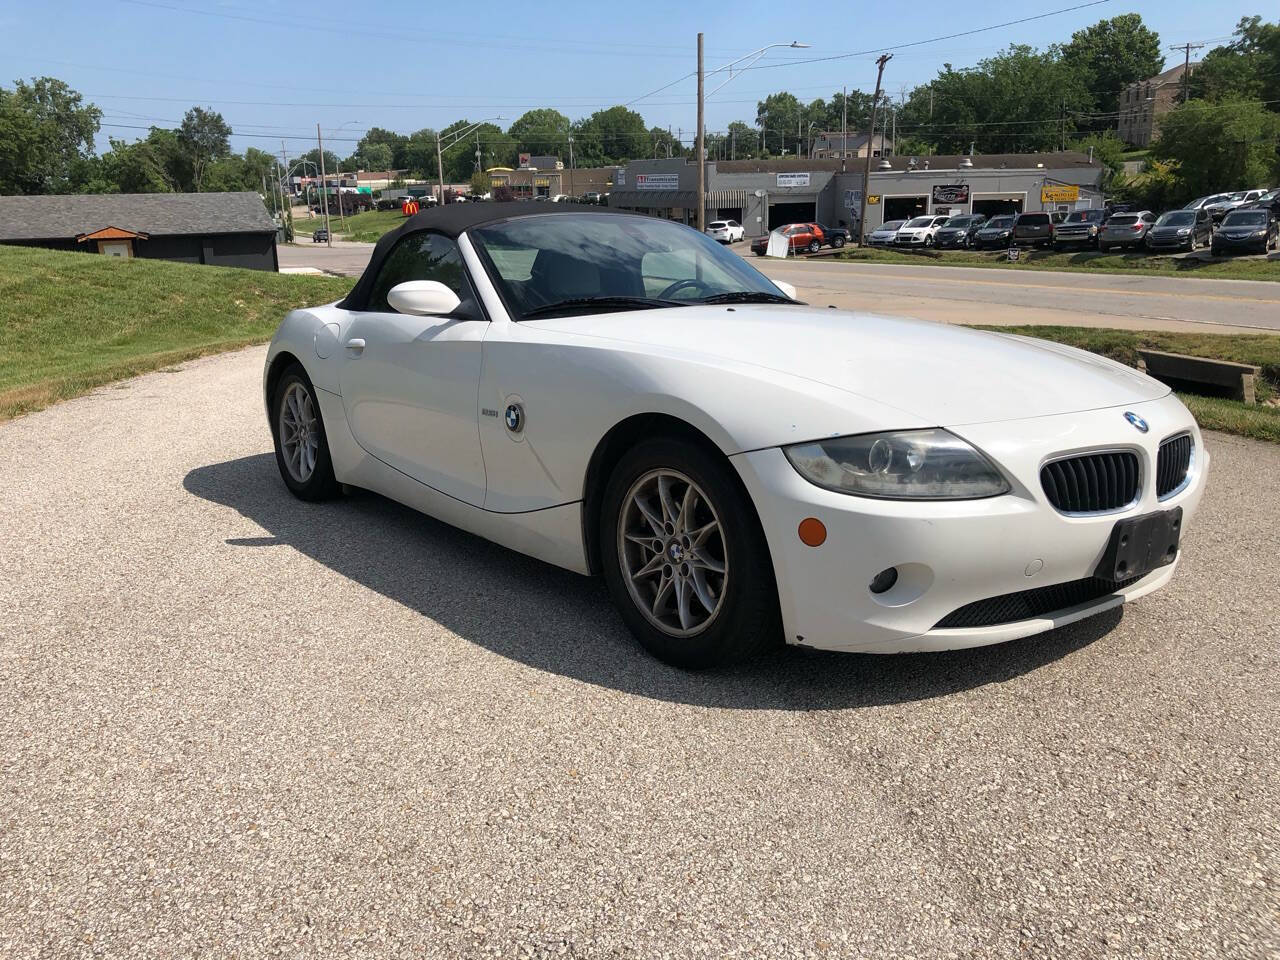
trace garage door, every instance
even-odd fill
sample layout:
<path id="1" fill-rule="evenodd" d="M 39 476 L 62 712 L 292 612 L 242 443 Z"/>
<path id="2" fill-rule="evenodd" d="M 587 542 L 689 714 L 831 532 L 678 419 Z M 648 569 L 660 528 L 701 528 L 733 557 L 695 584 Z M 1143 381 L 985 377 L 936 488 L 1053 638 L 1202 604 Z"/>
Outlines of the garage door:
<path id="1" fill-rule="evenodd" d="M 807 223 L 816 221 L 816 204 L 813 200 L 808 202 L 779 203 L 771 204 L 769 208 L 769 229 L 773 230 L 780 226 L 792 223 Z"/>
<path id="2" fill-rule="evenodd" d="M 921 196 L 896 196 L 883 198 L 883 221 L 902 220 L 925 215 L 927 209 L 928 197 L 921 194 Z"/>
<path id="3" fill-rule="evenodd" d="M 985 214 L 988 218 L 999 215 L 1022 213 L 1025 197 L 1020 194 L 1011 196 L 975 196 L 973 202 L 973 214 Z"/>

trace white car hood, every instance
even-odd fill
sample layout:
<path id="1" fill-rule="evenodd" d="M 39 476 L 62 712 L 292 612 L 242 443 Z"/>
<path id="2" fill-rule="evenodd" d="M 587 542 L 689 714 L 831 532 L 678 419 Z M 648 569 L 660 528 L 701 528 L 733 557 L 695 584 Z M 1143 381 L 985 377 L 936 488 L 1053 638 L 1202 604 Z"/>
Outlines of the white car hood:
<path id="1" fill-rule="evenodd" d="M 948 426 L 1045 416 L 1137 403 L 1165 396 L 1170 388 L 1124 365 L 1084 351 L 1051 342 L 907 318 L 779 305 L 733 305 L 651 310 L 543 319 L 529 322 L 541 330 L 608 339 L 709 362 L 760 367 L 849 392 L 910 413 L 933 424 Z"/>

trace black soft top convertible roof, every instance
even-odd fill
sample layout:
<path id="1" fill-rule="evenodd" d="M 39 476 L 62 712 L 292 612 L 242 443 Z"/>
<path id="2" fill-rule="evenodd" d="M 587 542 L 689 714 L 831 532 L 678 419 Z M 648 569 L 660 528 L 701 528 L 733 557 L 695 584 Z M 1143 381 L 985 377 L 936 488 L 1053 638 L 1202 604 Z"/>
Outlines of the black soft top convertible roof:
<path id="1" fill-rule="evenodd" d="M 426 230 L 435 231 L 455 239 L 470 228 L 517 218 L 579 214 L 644 216 L 627 211 L 580 204 L 520 201 L 454 203 L 428 209 L 410 217 L 398 227 L 382 236 L 377 242 L 368 265 L 356 284 L 339 306 L 353 310 L 365 310 L 375 280 L 388 253 L 404 235 Z"/>

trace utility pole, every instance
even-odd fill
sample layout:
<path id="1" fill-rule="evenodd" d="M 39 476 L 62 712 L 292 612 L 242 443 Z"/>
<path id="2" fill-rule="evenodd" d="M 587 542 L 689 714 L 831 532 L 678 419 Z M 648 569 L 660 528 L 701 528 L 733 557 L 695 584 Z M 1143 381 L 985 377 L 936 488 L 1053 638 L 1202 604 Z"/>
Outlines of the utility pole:
<path id="1" fill-rule="evenodd" d="M 575 165 L 574 160 L 573 137 L 571 132 L 568 136 L 568 145 L 570 157 L 569 186 L 569 193 L 571 197 L 575 196 L 574 183 L 574 169 Z"/>
<path id="2" fill-rule="evenodd" d="M 1203 43 L 1195 44 L 1189 42 L 1182 45 L 1174 45 L 1169 48 L 1172 51 L 1182 50 L 1184 54 L 1183 95 L 1183 102 L 1186 103 L 1189 98 L 1189 83 L 1190 73 L 1189 71 L 1190 53 L 1193 49 L 1198 50 L 1205 46 Z"/>
<path id="3" fill-rule="evenodd" d="M 332 239 L 330 229 L 328 196 L 327 191 L 327 175 L 325 169 L 320 123 L 317 123 L 317 137 L 324 213 L 326 238 L 326 245 L 332 248 Z"/>
<path id="4" fill-rule="evenodd" d="M 842 133 L 841 148 L 841 173 L 847 172 L 846 158 L 847 150 L 847 86 L 842 89 L 842 125 L 841 129 Z"/>
<path id="5" fill-rule="evenodd" d="M 705 171 L 704 140 L 705 136 L 704 123 L 704 42 L 703 33 L 699 32 L 697 36 L 697 125 L 696 148 L 697 176 L 697 204 L 696 227 L 700 233 L 705 232 Z"/>
<path id="6" fill-rule="evenodd" d="M 867 201 L 870 185 L 871 162 L 873 151 L 876 109 L 881 90 L 881 84 L 884 68 L 888 61 L 892 58 L 892 54 L 884 53 L 877 60 L 878 69 L 876 85 L 871 110 L 870 137 L 868 142 L 864 168 L 864 183 L 860 208 L 860 215 L 857 228 L 859 232 L 858 241 L 859 246 L 864 245 L 866 232 L 865 227 Z"/>
<path id="7" fill-rule="evenodd" d="M 445 202 L 445 192 L 443 176 L 442 155 L 441 137 L 439 133 L 437 135 L 437 154 L 438 168 L 439 188 L 440 192 L 438 205 L 443 206 Z"/>

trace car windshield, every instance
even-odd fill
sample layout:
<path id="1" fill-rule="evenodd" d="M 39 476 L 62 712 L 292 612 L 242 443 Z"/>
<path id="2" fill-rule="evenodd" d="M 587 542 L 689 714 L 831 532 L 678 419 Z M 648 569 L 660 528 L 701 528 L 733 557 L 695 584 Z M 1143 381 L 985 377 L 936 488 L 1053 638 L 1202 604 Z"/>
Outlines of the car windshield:
<path id="1" fill-rule="evenodd" d="M 989 221 L 985 226 L 988 228 L 1002 229 L 1007 228 L 1013 223 L 1014 218 L 1011 216 L 997 216 Z"/>
<path id="2" fill-rule="evenodd" d="M 471 229 L 469 235 L 479 248 L 509 309 L 520 318 L 584 311 L 608 312 L 715 302 L 792 302 L 775 285 L 739 256 L 700 232 L 671 221 L 625 214 L 574 214 L 519 217 Z"/>
<path id="3" fill-rule="evenodd" d="M 1113 216 L 1108 223 L 1109 226 L 1114 225 L 1118 226 L 1135 224 L 1138 220 L 1138 215 L 1128 214 Z"/>
<path id="4" fill-rule="evenodd" d="M 1044 225 L 1050 222 L 1048 214 L 1024 214 L 1019 217 L 1018 222 L 1021 225 Z"/>
<path id="5" fill-rule="evenodd" d="M 967 227 L 976 222 L 979 218 L 967 215 L 963 216 L 952 217 L 946 221 L 945 226 L 949 228 L 960 228 Z"/>
<path id="6" fill-rule="evenodd" d="M 1064 222 L 1069 223 L 1082 223 L 1099 222 L 1103 220 L 1103 210 L 1084 210 L 1074 212 L 1068 215 Z"/>
<path id="7" fill-rule="evenodd" d="M 1163 214 L 1156 222 L 1156 226 L 1188 226 L 1194 224 L 1196 217 L 1195 212 L 1185 211 L 1174 211 Z"/>
<path id="8" fill-rule="evenodd" d="M 1229 214 L 1223 221 L 1223 227 L 1238 226 L 1265 226 L 1268 218 L 1266 211 L 1259 210 L 1257 211 L 1249 210 L 1247 211 L 1235 211 Z"/>
<path id="9" fill-rule="evenodd" d="M 931 226 L 933 223 L 933 217 L 918 217 L 907 222 L 905 226 L 908 228 L 923 228 Z"/>
<path id="10" fill-rule="evenodd" d="M 885 223 L 878 229 L 882 231 L 895 231 L 902 227 L 907 222 L 903 220 L 896 220 Z"/>
<path id="11" fill-rule="evenodd" d="M 709 224 L 709 227 L 715 229 L 723 228 L 727 227 L 727 223 L 723 221 L 714 221 Z"/>

